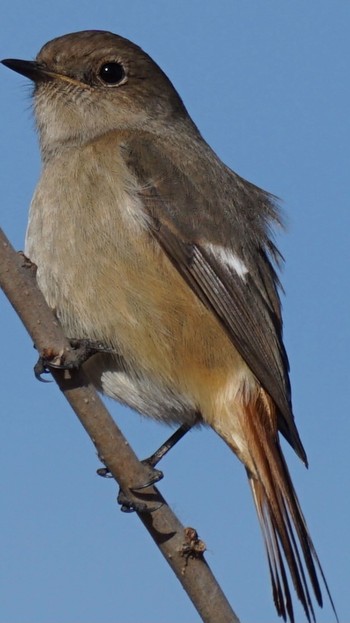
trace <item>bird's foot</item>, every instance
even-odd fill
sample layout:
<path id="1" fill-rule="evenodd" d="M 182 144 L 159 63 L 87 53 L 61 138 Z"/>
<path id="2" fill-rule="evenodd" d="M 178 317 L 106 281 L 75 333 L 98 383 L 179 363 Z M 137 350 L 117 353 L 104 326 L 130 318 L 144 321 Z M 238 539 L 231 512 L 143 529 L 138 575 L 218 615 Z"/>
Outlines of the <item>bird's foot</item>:
<path id="1" fill-rule="evenodd" d="M 149 475 L 145 481 L 129 488 L 129 492 L 125 493 L 120 487 L 117 499 L 118 502 L 121 506 L 121 511 L 129 513 L 134 512 L 144 513 L 146 512 L 151 513 L 158 509 L 163 504 L 150 505 L 150 503 L 155 494 L 143 492 L 143 490 L 154 485 L 163 478 L 163 473 L 159 470 L 154 469 L 148 462 L 148 459 L 140 462 L 149 468 Z M 101 468 L 97 470 L 97 474 L 105 478 L 113 478 L 108 468 Z"/>
<path id="2" fill-rule="evenodd" d="M 148 504 L 152 498 L 152 493 L 148 494 L 143 490 L 154 485 L 163 478 L 163 472 L 154 468 L 164 456 L 188 431 L 193 426 L 185 424 L 180 427 L 159 447 L 157 451 L 148 458 L 140 462 L 149 469 L 149 475 L 144 482 L 129 487 L 129 491 L 131 495 L 127 494 L 120 488 L 117 500 L 120 505 L 123 512 L 153 512 L 159 508 L 162 504 L 158 504 L 153 507 Z M 111 471 L 106 467 L 97 470 L 98 475 L 107 478 L 112 478 Z"/>
<path id="3" fill-rule="evenodd" d="M 100 342 L 86 339 L 69 339 L 71 348 L 61 353 L 57 353 L 52 349 L 48 348 L 43 351 L 34 367 L 34 374 L 39 381 L 48 382 L 41 378 L 44 373 L 49 373 L 52 368 L 65 370 L 74 369 L 79 369 L 84 362 L 97 353 L 115 353 L 113 349 L 107 347 Z"/>
<path id="4" fill-rule="evenodd" d="M 117 499 L 117 501 L 120 505 L 120 509 L 122 512 L 129 513 L 133 512 L 142 513 L 152 513 L 159 509 L 163 504 L 163 502 L 154 503 L 156 497 L 154 493 L 145 493 L 139 494 L 137 498 L 133 495 L 133 489 L 130 489 L 131 495 L 128 493 L 126 494 L 120 487 Z"/>

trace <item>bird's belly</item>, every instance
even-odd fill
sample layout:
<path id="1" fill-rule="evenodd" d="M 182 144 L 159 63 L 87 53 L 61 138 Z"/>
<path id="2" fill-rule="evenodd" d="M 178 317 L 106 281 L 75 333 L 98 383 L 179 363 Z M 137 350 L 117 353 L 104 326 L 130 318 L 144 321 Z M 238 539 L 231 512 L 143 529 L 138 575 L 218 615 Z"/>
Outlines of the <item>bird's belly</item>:
<path id="1" fill-rule="evenodd" d="M 157 386 L 159 395 L 171 399 L 171 394 L 184 405 L 200 410 L 209 423 L 213 413 L 219 408 L 218 403 L 233 397 L 241 391 L 251 374 L 215 317 L 198 299 L 176 270 L 150 233 L 139 196 L 120 191 L 119 196 L 97 172 L 91 171 L 89 177 L 94 181 L 89 191 L 86 179 L 79 181 L 81 166 L 77 169 L 73 165 L 62 172 L 62 180 L 51 180 L 49 171 L 44 174 L 32 203 L 26 243 L 26 253 L 38 266 L 37 276 L 39 285 L 50 306 L 54 309 L 69 337 L 96 340 L 114 349 L 137 380 L 142 380 L 143 391 L 148 393 L 150 402 Z M 108 369 L 100 366 L 96 383 L 113 396 L 113 381 L 110 375 L 106 383 Z M 126 402 L 127 388 L 118 375 L 119 391 L 124 386 L 124 396 L 119 398 Z M 70 184 L 74 189 L 74 193 L 70 193 Z M 100 382 L 103 374 L 106 382 Z"/>

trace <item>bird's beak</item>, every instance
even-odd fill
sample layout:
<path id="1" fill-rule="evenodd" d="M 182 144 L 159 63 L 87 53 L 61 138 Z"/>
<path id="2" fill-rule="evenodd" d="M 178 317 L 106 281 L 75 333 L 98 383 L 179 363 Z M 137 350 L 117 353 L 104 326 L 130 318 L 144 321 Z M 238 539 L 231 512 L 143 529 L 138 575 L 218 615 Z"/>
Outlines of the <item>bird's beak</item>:
<path id="1" fill-rule="evenodd" d="M 89 85 L 68 75 L 55 72 L 50 70 L 45 66 L 35 61 L 29 61 L 17 59 L 5 59 L 0 62 L 7 67 L 16 72 L 23 75 L 36 83 L 44 82 L 52 80 L 60 80 L 77 86 L 81 88 L 90 89 Z"/>
<path id="2" fill-rule="evenodd" d="M 52 73 L 48 71 L 41 65 L 35 61 L 30 61 L 15 59 L 5 59 L 1 61 L 1 63 L 12 70 L 27 77 L 35 82 L 52 79 Z"/>

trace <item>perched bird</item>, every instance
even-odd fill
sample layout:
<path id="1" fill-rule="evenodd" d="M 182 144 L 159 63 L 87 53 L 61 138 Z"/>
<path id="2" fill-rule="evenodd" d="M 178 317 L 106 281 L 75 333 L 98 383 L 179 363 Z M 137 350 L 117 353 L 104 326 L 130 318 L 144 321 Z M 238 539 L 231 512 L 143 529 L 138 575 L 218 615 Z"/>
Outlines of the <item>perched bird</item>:
<path id="1" fill-rule="evenodd" d="M 230 171 L 207 145 L 168 78 L 148 55 L 129 40 L 108 32 L 84 31 L 57 38 L 43 46 L 35 61 L 6 60 L 2 63 L 34 81 L 34 104 L 43 162 L 42 174 L 31 205 L 25 248 L 26 255 L 37 265 L 37 282 L 69 337 L 99 341 L 114 352 L 96 354 L 84 364 L 85 371 L 99 390 L 144 414 L 170 423 L 191 424 L 199 421 L 212 427 L 245 465 L 265 543 L 277 614 L 294 622 L 293 606 L 287 571 L 309 622 L 315 618 L 312 594 L 322 606 L 320 576 L 333 607 L 333 603 L 280 447 L 279 432 L 284 436 L 304 463 L 308 461 L 293 418 L 287 356 L 282 339 L 282 325 L 277 268 L 281 256 L 273 243 L 270 228 L 281 221 L 274 197 Z"/>

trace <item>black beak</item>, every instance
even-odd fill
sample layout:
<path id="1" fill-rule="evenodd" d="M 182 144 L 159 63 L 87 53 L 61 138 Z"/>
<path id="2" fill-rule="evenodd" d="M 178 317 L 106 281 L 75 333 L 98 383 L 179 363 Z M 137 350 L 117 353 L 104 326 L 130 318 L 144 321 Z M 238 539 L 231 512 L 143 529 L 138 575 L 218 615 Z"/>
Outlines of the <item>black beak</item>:
<path id="1" fill-rule="evenodd" d="M 35 61 L 30 61 L 14 59 L 3 59 L 1 63 L 12 70 L 36 82 L 50 79 L 50 76 L 45 68 L 41 65 Z"/>

